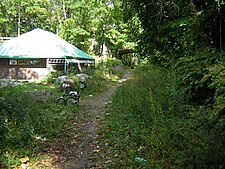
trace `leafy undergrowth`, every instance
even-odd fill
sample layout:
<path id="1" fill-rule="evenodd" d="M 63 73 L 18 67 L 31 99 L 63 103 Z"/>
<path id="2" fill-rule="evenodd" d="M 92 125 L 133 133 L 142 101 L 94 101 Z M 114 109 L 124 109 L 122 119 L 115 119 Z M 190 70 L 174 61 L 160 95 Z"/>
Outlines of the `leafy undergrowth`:
<path id="1" fill-rule="evenodd" d="M 194 107 L 184 103 L 182 97 L 177 94 L 173 89 L 173 84 L 170 76 L 166 71 L 158 70 L 151 66 L 141 66 L 135 71 L 133 79 L 128 81 L 119 87 L 111 102 L 108 106 L 105 118 L 102 122 L 102 128 L 100 134 L 99 144 L 101 156 L 105 158 L 105 163 L 103 164 L 105 168 L 177 168 L 224 168 L 225 148 L 223 143 L 224 137 L 224 132 L 218 131 L 218 127 L 212 127 L 210 122 L 213 115 L 214 111 L 203 107 Z"/>
<path id="2" fill-rule="evenodd" d="M 1 89 L 0 94 L 0 122 L 1 120 L 0 130 L 1 134 L 0 139 L 1 143 L 0 148 L 1 157 L 0 158 L 0 168 L 16 168 L 20 163 L 19 159 L 26 157 L 35 157 L 31 160 L 38 158 L 37 155 L 43 148 L 42 144 L 54 138 L 57 134 L 63 130 L 65 122 L 69 120 L 72 114 L 73 113 L 79 111 L 78 107 L 64 107 L 55 104 L 56 96 L 59 95 L 59 92 L 54 85 L 49 85 L 30 83 L 26 83 L 15 87 L 6 87 Z"/>
<path id="3" fill-rule="evenodd" d="M 79 124 L 84 119 L 84 115 L 81 112 L 81 107 L 77 106 L 65 106 L 57 105 L 55 102 L 58 97 L 62 95 L 62 91 L 59 90 L 59 85 L 48 83 L 54 81 L 50 79 L 40 83 L 31 83 L 23 82 L 22 85 L 5 87 L 0 89 L 0 164 L 0 168 L 13 168 L 22 167 L 20 160 L 28 159 L 30 168 L 52 168 L 52 159 L 48 156 L 49 146 L 53 140 L 59 141 L 71 138 L 71 134 L 75 134 L 80 131 L 75 131 L 74 124 Z M 91 80 L 87 80 L 87 88 L 81 94 L 81 100 L 90 95 L 95 95 L 105 90 L 107 86 L 114 82 L 115 77 L 119 77 L 123 69 L 112 72 L 111 68 L 101 67 L 102 68 L 90 70 L 87 73 L 93 77 Z M 75 76 L 75 74 L 70 74 L 71 78 Z M 56 150 L 51 151 L 57 151 L 57 145 L 55 145 Z"/>

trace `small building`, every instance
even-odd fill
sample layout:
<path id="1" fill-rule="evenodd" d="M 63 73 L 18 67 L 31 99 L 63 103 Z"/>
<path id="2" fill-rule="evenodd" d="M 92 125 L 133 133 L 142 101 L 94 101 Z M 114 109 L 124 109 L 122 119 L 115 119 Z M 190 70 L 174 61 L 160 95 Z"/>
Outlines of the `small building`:
<path id="1" fill-rule="evenodd" d="M 81 69 L 83 65 L 91 64 L 94 65 L 95 61 L 93 57 L 89 55 L 57 36 L 56 34 L 42 30 L 38 28 L 7 41 L 0 45 L 0 79 L 32 80 L 40 80 L 46 76 L 49 72 L 57 70 L 63 70 L 66 72 L 71 64 L 75 64 L 78 69 Z"/>

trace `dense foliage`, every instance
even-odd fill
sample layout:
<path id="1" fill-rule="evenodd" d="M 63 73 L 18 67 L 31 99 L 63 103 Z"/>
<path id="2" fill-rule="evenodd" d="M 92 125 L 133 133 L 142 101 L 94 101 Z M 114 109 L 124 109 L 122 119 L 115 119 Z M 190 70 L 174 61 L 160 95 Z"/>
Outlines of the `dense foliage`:
<path id="1" fill-rule="evenodd" d="M 225 25 L 224 15 L 225 5 L 223 0 L 204 0 L 200 2 L 195 0 L 170 0 L 162 1 L 158 0 L 154 1 L 128 0 L 121 1 L 117 0 L 110 1 L 104 0 L 105 1 L 93 0 L 89 1 L 81 0 L 19 0 L 4 0 L 0 2 L 0 35 L 8 37 L 16 36 L 38 27 L 49 31 L 56 32 L 63 38 L 86 52 L 102 56 L 104 53 L 104 44 L 108 50 L 108 55 L 116 57 L 122 60 L 124 64 L 131 65 L 131 59 L 135 55 L 125 55 L 128 53 L 139 52 L 140 58 L 148 58 L 150 62 L 171 69 L 178 73 L 173 76 L 177 79 L 177 88 L 182 92 L 186 92 L 188 101 L 193 102 L 199 99 L 199 104 L 212 103 L 220 97 L 223 85 L 217 86 L 222 79 L 217 77 L 212 77 L 212 74 L 218 74 L 214 67 L 223 64 L 223 51 L 225 39 L 223 38 L 225 34 L 224 23 Z M 209 97 L 201 94 L 203 90 L 206 93 L 210 93 Z M 220 94 L 216 93 L 219 89 Z"/>
<path id="2" fill-rule="evenodd" d="M 14 87 L 9 86 L 7 87 L 1 88 L 0 97 L 0 122 L 1 120 L 0 129 L 1 135 L 0 139 L 1 143 L 0 148 L 0 168 L 16 168 L 16 166 L 20 164 L 18 159 L 24 157 L 29 156 L 37 153 L 43 148 L 41 145 L 41 140 L 47 141 L 55 138 L 58 133 L 62 131 L 65 127 L 65 123 L 71 118 L 72 113 L 77 112 L 80 110 L 76 107 L 61 107 L 55 104 L 55 100 L 60 93 L 59 93 L 57 86 L 52 86 L 37 84 L 25 84 Z"/>
<path id="3" fill-rule="evenodd" d="M 217 0 L 125 0 L 121 1 L 117 0 L 108 1 L 91 0 L 0 0 L 0 36 L 9 37 L 16 36 L 38 27 L 49 31 L 56 32 L 63 38 L 86 52 L 102 56 L 104 45 L 107 46 L 109 55 L 120 59 L 129 66 L 133 55 L 124 55 L 128 53 L 138 52 L 140 59 L 161 67 L 170 72 L 170 77 L 166 74 L 156 72 L 151 68 L 145 67 L 134 76 L 135 80 L 121 88 L 109 109 L 110 113 L 114 113 L 110 118 L 117 123 L 108 125 L 114 130 L 103 133 L 104 138 L 108 137 L 112 145 L 118 149 L 121 155 L 115 152 L 114 157 L 119 158 L 120 163 L 114 165 L 121 168 L 128 163 L 128 168 L 132 166 L 143 168 L 140 163 L 135 161 L 135 157 L 140 157 L 146 168 L 168 168 L 172 166 L 180 168 L 215 168 L 224 167 L 224 147 L 222 143 L 224 135 L 225 95 L 225 62 L 224 58 L 225 36 L 225 0 Z M 34 146 L 28 142 L 33 139 L 36 134 L 45 136 L 45 129 L 38 129 L 39 125 L 44 126 L 48 123 L 53 126 L 61 119 L 49 117 L 53 120 L 48 122 L 46 116 L 46 111 L 53 111 L 49 116 L 54 115 L 54 111 L 61 113 L 61 109 L 53 110 L 50 105 L 47 109 L 42 105 L 33 110 L 30 106 L 34 102 L 39 103 L 40 100 L 31 100 L 29 93 L 24 95 L 7 87 L 0 95 L 1 116 L 0 141 L 4 142 L 3 147 L 10 147 L 16 142 L 19 147 Z M 111 74 L 121 70 L 111 69 L 121 62 L 116 61 L 102 65 L 96 72 L 107 71 Z M 7 158 L 11 152 L 7 151 L 3 148 L 3 159 Z M 103 74 L 97 78 L 100 82 L 109 77 Z M 92 90 L 100 89 L 96 81 Z M 54 135 L 55 131 L 50 130 L 48 135 Z M 127 153 L 130 158 L 126 161 Z M 33 111 L 38 113 L 33 115 Z"/>
<path id="4" fill-rule="evenodd" d="M 215 111 L 202 107 L 200 108 L 184 104 L 183 93 L 182 95 L 172 88 L 174 84 L 173 78 L 165 69 L 159 70 L 154 66 L 145 65 L 138 68 L 134 73 L 131 79 L 118 88 L 116 93 L 113 97 L 108 107 L 105 118 L 102 124 L 102 130 L 99 145 L 101 149 L 101 153 L 108 157 L 104 168 L 140 168 L 144 169 L 155 168 L 175 168 L 179 169 L 184 168 L 224 168 L 225 148 L 223 142 L 224 138 L 223 127 L 224 127 L 223 120 L 215 122 L 213 118 Z"/>
<path id="5" fill-rule="evenodd" d="M 123 5 L 127 5 L 129 10 L 133 10 L 137 13 L 142 25 L 143 31 L 141 35 L 141 40 L 139 44 L 140 52 L 145 59 L 147 55 L 150 62 L 173 70 L 174 77 L 177 81 L 176 87 L 181 93 L 185 93 L 187 97 L 187 101 L 191 103 L 195 103 L 199 105 L 207 105 L 212 104 L 216 106 L 224 107 L 224 102 L 222 98 L 224 87 L 221 82 L 224 81 L 223 72 L 224 57 L 223 50 L 225 43 L 224 34 L 225 36 L 225 21 L 224 16 L 225 4 L 223 0 L 214 0 L 210 1 L 206 0 L 201 1 L 189 0 L 177 0 L 173 1 L 169 0 L 163 1 L 154 1 L 126 0 Z"/>
<path id="6" fill-rule="evenodd" d="M 20 85 L 2 87 L 0 91 L 0 147 L 0 168 L 15 168 L 20 165 L 19 159 L 25 157 L 29 157 L 31 163 L 34 163 L 40 156 L 45 150 L 51 142 L 51 141 L 60 137 L 69 137 L 68 134 L 72 127 L 71 119 L 73 119 L 74 123 L 82 123 L 83 114 L 81 113 L 81 109 L 85 106 L 64 106 L 56 104 L 56 99 L 60 97 L 63 93 L 60 89 L 60 85 L 54 82 L 53 78 L 62 74 L 59 72 L 53 72 L 46 80 L 41 83 L 35 83 L 21 82 Z M 124 72 L 121 61 L 115 59 L 111 59 L 106 62 L 107 67 L 100 66 L 98 69 L 91 69 L 86 72 L 94 78 L 86 80 L 87 85 L 87 89 L 83 90 L 81 95 L 81 99 L 84 99 L 90 95 L 94 95 L 104 91 L 107 86 L 112 83 L 121 76 Z M 69 77 L 74 80 L 76 86 L 75 72 L 70 72 Z M 115 65 L 120 67 L 122 69 L 112 69 Z"/>
<path id="7" fill-rule="evenodd" d="M 137 11 L 138 15 L 139 16 L 144 30 L 142 35 L 142 40 L 146 47 L 151 47 L 151 50 L 156 49 L 167 54 L 172 52 L 164 49 L 172 49 L 180 48 L 179 51 L 184 52 L 188 52 L 190 48 L 193 49 L 206 45 L 214 46 L 218 48 L 224 44 L 225 40 L 222 38 L 225 32 L 223 28 L 224 20 L 223 11 L 225 7 L 223 1 L 211 0 L 213 1 L 204 0 L 200 2 L 191 0 L 187 1 L 183 0 L 177 0 L 173 1 L 169 0 L 163 1 L 152 1 L 128 0 L 124 3 L 128 3 L 131 8 Z M 189 46 L 184 46 L 189 44 Z"/>
<path id="8" fill-rule="evenodd" d="M 135 35 L 140 31 L 138 18 L 134 15 L 129 20 L 125 20 L 121 9 L 122 5 L 121 1 L 115 0 L 111 1 L 103 0 L 2 0 L 0 3 L 0 37 L 14 37 L 36 28 L 40 28 L 49 31 L 57 33 L 63 38 L 76 46 L 80 49 L 91 54 L 95 54 L 101 56 L 103 53 L 103 45 L 107 47 L 109 56 L 114 56 L 118 57 L 118 51 L 126 49 L 134 49 L 138 40 Z"/>

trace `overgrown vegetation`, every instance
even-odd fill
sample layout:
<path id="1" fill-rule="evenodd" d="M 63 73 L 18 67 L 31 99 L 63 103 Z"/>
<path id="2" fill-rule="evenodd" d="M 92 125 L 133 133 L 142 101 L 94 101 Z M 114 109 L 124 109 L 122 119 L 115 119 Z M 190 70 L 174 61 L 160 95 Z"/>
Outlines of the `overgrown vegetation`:
<path id="1" fill-rule="evenodd" d="M 57 33 L 61 37 L 70 43 L 89 54 L 101 56 L 103 55 L 103 45 L 107 46 L 107 55 L 118 57 L 118 51 L 125 49 L 134 49 L 138 40 L 136 36 L 140 30 L 139 28 L 140 23 L 136 15 L 130 16 L 131 18 L 125 20 L 122 12 L 121 11 L 122 5 L 121 0 L 115 0 L 111 1 L 105 0 L 91 0 L 87 1 L 81 0 L 43 0 L 39 1 L 33 0 L 0 0 L 0 10 L 2 11 L 0 14 L 0 36 L 5 37 L 14 37 L 32 30 L 38 28 Z"/>
<path id="2" fill-rule="evenodd" d="M 0 93 L 1 97 L 1 108 L 0 110 L 1 114 L 0 118 L 1 124 L 0 123 L 1 137 L 1 145 L 0 150 L 1 156 L 0 160 L 1 164 L 1 168 L 13 168 L 19 164 L 18 158 L 29 156 L 32 154 L 36 154 L 42 148 L 40 144 L 41 143 L 40 139 L 49 140 L 57 135 L 64 128 L 63 124 L 70 119 L 70 116 L 78 111 L 78 107 L 74 107 L 71 112 L 71 107 L 61 107 L 55 104 L 56 95 L 55 97 L 54 93 L 58 91 L 56 91 L 55 86 L 48 86 L 40 84 L 25 84 L 15 87 L 6 87 L 2 89 Z"/>
<path id="3" fill-rule="evenodd" d="M 225 165 L 224 160 L 225 154 L 224 152 L 225 148 L 223 142 L 225 134 L 223 130 L 223 123 L 221 120 L 216 126 L 214 122 L 215 116 L 213 110 L 203 106 L 197 107 L 191 105 L 185 104 L 185 98 L 183 94 L 174 89 L 174 80 L 170 73 L 165 70 L 159 70 L 154 66 L 145 65 L 138 68 L 135 72 L 132 79 L 120 86 L 108 107 L 102 126 L 101 136 L 99 145 L 103 154 L 108 158 L 105 164 L 105 168 L 196 168 L 223 168 Z"/>
<path id="4" fill-rule="evenodd" d="M 36 27 L 55 32 L 59 27 L 59 35 L 81 49 L 102 56 L 104 43 L 108 48 L 109 55 L 120 58 L 123 63 L 130 65 L 134 52 L 138 52 L 140 58 L 166 70 L 161 71 L 149 66 L 144 66 L 136 71 L 132 80 L 120 87 L 109 108 L 108 114 L 106 118 L 109 122 L 102 133 L 102 137 L 108 140 L 104 144 L 112 157 L 108 161 L 110 167 L 129 168 L 224 168 L 224 147 L 222 143 L 224 138 L 225 92 L 225 75 L 224 46 L 225 40 L 224 17 L 225 5 L 224 0 L 188 0 L 153 0 L 95 1 L 86 2 L 66 0 L 62 2 L 58 0 L 51 1 L 17 0 L 8 1 L 4 0 L 0 3 L 1 12 L 0 17 L 0 35 L 5 36 L 14 36 L 21 32 L 26 32 Z M 15 88 L 6 88 L 0 91 L 1 114 L 0 118 L 1 126 L 2 155 L 1 159 L 5 166 L 16 165 L 13 159 L 30 152 L 32 147 L 36 147 L 35 136 L 50 138 L 60 132 L 60 126 L 46 134 L 46 129 L 39 127 L 48 125 L 53 126 L 58 123 L 63 124 L 68 120 L 70 112 L 66 109 L 52 107 L 52 99 L 40 99 L 29 94 L 34 91 L 33 86 L 22 85 Z M 90 91 L 101 92 L 107 84 L 118 78 L 123 73 L 119 66 L 121 62 L 114 60 L 99 66 L 97 70 L 88 73 L 92 74 L 94 79 L 89 86 Z M 15 142 L 18 148 L 26 149 L 22 155 L 16 154 Z M 49 90 L 57 95 L 55 89 L 47 85 L 42 90 Z M 53 116 L 64 113 L 63 119 Z M 57 77 L 58 73 L 45 81 L 52 82 L 52 77 Z M 88 95 L 88 90 L 83 93 Z"/>
<path id="5" fill-rule="evenodd" d="M 205 106 L 215 108 L 217 112 L 221 111 L 224 107 L 224 53 L 212 48 L 205 48 L 200 50 L 193 56 L 188 56 L 178 59 L 176 63 L 172 65 L 171 71 L 172 69 L 173 78 L 176 82 L 174 86 L 177 91 L 181 93 L 184 97 L 187 103 L 199 106 Z"/>
<path id="6" fill-rule="evenodd" d="M 224 16 L 225 5 L 224 0 L 214 0 L 210 1 L 206 0 L 198 1 L 194 0 L 190 1 L 180 0 L 169 1 L 171 0 L 161 1 L 157 0 L 155 1 L 125 0 L 124 2 L 125 10 L 132 11 L 137 14 L 141 22 L 141 25 L 144 31 L 141 34 L 141 39 L 139 42 L 139 52 L 144 59 L 148 59 L 149 63 L 165 68 L 168 70 L 172 71 L 173 76 L 172 77 L 175 81 L 174 87 L 184 98 L 186 103 L 198 106 L 205 106 L 214 109 L 222 120 L 224 116 L 222 112 L 225 106 L 224 95 L 224 50 L 225 39 L 223 38 L 225 33 L 224 24 L 225 23 Z"/>
<path id="7" fill-rule="evenodd" d="M 71 127 L 70 121 L 72 119 L 78 122 L 82 119 L 82 113 L 80 113 L 80 106 L 61 106 L 55 104 L 56 98 L 63 94 L 59 89 L 59 84 L 52 83 L 53 82 L 52 78 L 62 74 L 59 72 L 49 76 L 43 83 L 29 83 L 25 82 L 20 85 L 12 87 L 10 86 L 1 88 L 0 93 L 0 143 L 0 168 L 15 168 L 20 165 L 19 159 L 25 157 L 29 157 L 32 163 L 39 158 L 39 153 L 42 152 L 51 140 L 56 138 L 63 134 L 66 135 L 65 131 L 66 131 Z M 88 88 L 83 91 L 82 94 L 81 99 L 83 99 L 89 95 L 94 95 L 104 90 L 117 77 L 121 75 L 122 69 L 119 71 L 112 71 L 108 66 L 107 70 L 103 65 L 98 65 L 102 68 L 97 69 L 87 70 L 87 73 L 93 77 L 91 80 L 87 80 L 87 84 Z M 110 65 L 119 64 L 119 61 L 109 61 L 105 64 Z M 72 71 L 69 75 L 73 80 L 75 75 Z M 109 78 L 113 76 L 113 79 Z M 45 83 L 50 81 L 51 83 Z"/>

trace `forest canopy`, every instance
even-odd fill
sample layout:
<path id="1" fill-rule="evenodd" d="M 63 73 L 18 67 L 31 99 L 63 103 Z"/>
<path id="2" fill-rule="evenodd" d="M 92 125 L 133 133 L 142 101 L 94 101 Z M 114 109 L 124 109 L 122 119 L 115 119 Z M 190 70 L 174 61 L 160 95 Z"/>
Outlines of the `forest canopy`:
<path id="1" fill-rule="evenodd" d="M 107 46 L 108 52 L 106 58 L 111 58 L 97 66 L 92 72 L 95 77 L 92 81 L 93 85 L 88 85 L 91 92 L 99 90 L 108 85 L 110 76 L 116 72 L 120 75 L 116 77 L 121 77 L 126 71 L 122 69 L 123 65 L 130 66 L 135 69 L 127 83 L 121 84 L 113 98 L 109 103 L 107 115 L 111 115 L 115 128 L 107 126 L 105 130 L 101 136 L 109 140 L 109 144 L 104 143 L 108 154 L 110 144 L 112 148 L 112 159 L 116 160 L 116 169 L 119 162 L 127 168 L 133 167 L 130 163 L 134 165 L 138 152 L 140 157 L 145 156 L 147 160 L 141 160 L 153 168 L 165 168 L 157 164 L 171 168 L 175 166 L 183 166 L 183 168 L 225 168 L 224 159 L 225 155 L 224 138 L 225 125 L 224 121 L 225 111 L 225 0 L 0 0 L 0 37 L 15 37 L 37 28 L 56 33 L 62 38 L 85 52 L 100 58 L 104 55 L 103 48 Z M 61 118 L 70 123 L 64 115 L 70 116 L 71 110 L 66 111 L 58 108 L 53 104 L 46 109 L 48 105 L 44 103 L 38 106 L 38 101 L 30 99 L 21 95 L 21 90 L 17 91 L 16 95 L 8 95 L 8 90 L 17 90 L 14 88 L 8 88 L 0 99 L 2 110 L 0 131 L 4 134 L 0 135 L 0 140 L 5 140 L 5 145 L 24 145 L 31 140 L 35 132 L 45 134 L 54 135 L 55 130 L 47 132 L 48 127 L 43 126 L 38 122 L 43 122 L 47 126 L 51 125 L 52 129 L 63 125 Z M 132 58 L 137 58 L 140 65 L 136 67 L 131 65 Z M 12 111 L 16 114 L 14 121 L 10 122 Z M 23 137 L 18 132 L 18 123 L 21 127 Z M 29 107 L 24 110 L 22 104 L 26 105 L 27 100 Z M 62 116 L 55 116 L 56 112 L 63 112 Z M 16 105 L 15 110 L 11 108 L 11 102 Z M 8 160 L 7 150 L 4 161 Z M 13 131 L 8 124 L 15 126 Z M 117 159 L 122 154 L 125 158 Z M 102 76 L 106 73 L 107 80 Z M 49 111 L 56 120 L 50 116 Z M 33 108 L 37 103 L 37 109 Z M 47 122 L 50 118 L 52 123 Z M 28 116 L 27 109 L 31 115 Z M 43 127 L 41 131 L 38 127 Z M 120 148 L 121 153 L 117 153 Z M 124 162 L 127 158 L 128 163 Z"/>
<path id="2" fill-rule="evenodd" d="M 147 58 L 151 63 L 168 68 L 174 73 L 174 77 L 177 81 L 176 85 L 177 90 L 185 94 L 187 101 L 199 104 L 210 104 L 212 103 L 223 107 L 224 83 L 224 63 L 225 31 L 225 4 L 223 0 L 203 0 L 199 1 L 195 0 L 168 0 L 162 1 L 158 0 L 154 1 L 142 0 L 125 0 L 123 5 L 128 7 L 126 10 L 136 11 L 141 23 L 143 29 L 140 40 L 139 47 L 140 56 Z"/>
<path id="3" fill-rule="evenodd" d="M 140 30 L 139 21 L 136 15 L 131 16 L 128 20 L 125 21 L 121 10 L 122 6 L 122 2 L 117 0 L 114 1 L 100 0 L 26 0 L 2 0 L 0 3 L 0 37 L 14 37 L 27 32 L 36 28 L 38 28 L 56 33 L 60 36 L 80 49 L 91 54 L 102 55 L 102 49 L 104 44 L 108 49 L 108 55 L 118 57 L 119 50 L 128 49 L 133 51 L 138 40 L 137 36 Z"/>
<path id="4" fill-rule="evenodd" d="M 204 0 L 200 1 L 194 0 L 167 0 L 163 1 L 159 0 L 123 0 L 125 1 L 115 0 L 109 1 L 92 0 L 88 1 L 82 0 L 2 0 L 0 3 L 0 36 L 5 37 L 14 37 L 38 27 L 45 30 L 57 33 L 63 38 L 77 47 L 86 52 L 99 56 L 103 56 L 103 47 L 106 46 L 108 50 L 108 56 L 118 58 L 122 60 L 124 64 L 131 65 L 131 58 L 136 54 L 140 60 L 145 59 L 154 64 L 167 68 L 173 72 L 177 81 L 176 86 L 180 92 L 186 93 L 187 101 L 195 103 L 197 99 L 199 104 L 206 104 L 221 101 L 224 90 L 224 86 L 222 82 L 224 78 L 221 74 L 224 70 L 223 50 L 225 46 L 225 20 L 224 15 L 225 5 L 223 0 Z M 130 56 L 126 54 L 133 53 Z M 215 103 L 220 105 L 222 103 Z"/>

